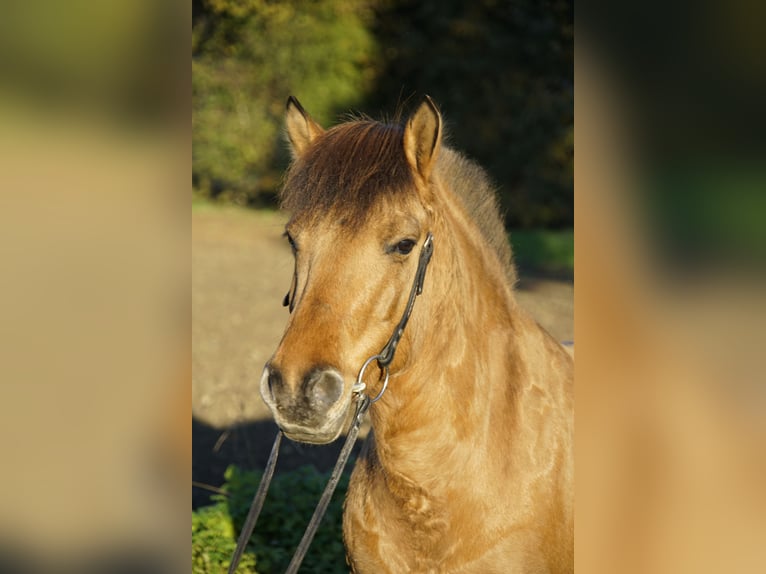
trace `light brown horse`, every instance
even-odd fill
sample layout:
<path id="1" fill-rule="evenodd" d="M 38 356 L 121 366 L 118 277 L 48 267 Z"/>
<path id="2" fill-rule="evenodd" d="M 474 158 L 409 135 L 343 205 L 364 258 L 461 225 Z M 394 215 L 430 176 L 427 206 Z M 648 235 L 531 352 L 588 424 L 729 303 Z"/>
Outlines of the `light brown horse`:
<path id="1" fill-rule="evenodd" d="M 360 119 L 324 131 L 292 97 L 287 105 L 287 130 L 294 157 L 282 194 L 283 207 L 293 214 L 285 230 L 295 255 L 295 276 L 286 299 L 292 312 L 282 340 L 264 371 L 260 392 L 289 439 L 324 444 L 337 438 L 346 427 L 353 402 L 352 386 L 363 363 L 384 346 L 404 311 L 426 236 L 433 234 L 433 255 L 424 284 L 391 365 L 389 386 L 370 410 L 372 432 L 353 472 L 345 504 L 343 529 L 350 567 L 357 573 L 454 573 L 569 572 L 573 571 L 573 361 L 564 348 L 519 307 L 512 292 L 515 278 L 510 249 L 490 184 L 480 167 L 442 145 L 442 118 L 428 97 L 403 126 Z M 382 370 L 368 367 L 364 377 L 370 397 L 382 390 Z"/>

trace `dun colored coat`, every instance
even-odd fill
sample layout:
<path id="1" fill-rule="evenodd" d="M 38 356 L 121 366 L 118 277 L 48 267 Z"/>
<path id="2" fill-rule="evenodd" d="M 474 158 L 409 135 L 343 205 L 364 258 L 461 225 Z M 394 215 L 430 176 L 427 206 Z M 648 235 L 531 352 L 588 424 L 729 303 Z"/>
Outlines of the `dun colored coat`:
<path id="1" fill-rule="evenodd" d="M 349 564 L 356 574 L 573 572 L 573 361 L 565 349 L 518 306 L 513 293 L 515 278 L 511 252 L 490 184 L 481 168 L 442 145 L 442 119 L 428 97 L 404 125 L 380 123 L 361 118 L 324 131 L 292 97 L 288 102 L 287 129 L 294 157 L 282 194 L 283 207 L 293 214 L 285 230 L 295 255 L 295 274 L 287 299 L 292 313 L 280 344 L 264 370 L 260 392 L 289 439 L 325 444 L 337 438 L 347 426 L 352 399 L 352 386 L 363 362 L 384 346 L 406 305 L 424 238 L 433 233 L 434 250 L 425 283 L 391 365 L 388 389 L 370 409 L 372 432 L 353 471 L 345 505 L 343 529 Z M 371 368 L 365 372 L 368 391 L 372 397 L 381 389 L 380 371 Z"/>

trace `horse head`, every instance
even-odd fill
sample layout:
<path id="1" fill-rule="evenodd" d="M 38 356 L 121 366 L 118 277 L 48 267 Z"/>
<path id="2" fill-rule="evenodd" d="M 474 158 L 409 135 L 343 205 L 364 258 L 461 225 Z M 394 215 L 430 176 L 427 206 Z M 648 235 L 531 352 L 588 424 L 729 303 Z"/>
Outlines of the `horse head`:
<path id="1" fill-rule="evenodd" d="M 324 131 L 293 98 L 288 99 L 286 125 L 293 156 L 281 194 L 282 206 L 292 214 L 284 232 L 294 255 L 294 277 L 285 301 L 291 312 L 282 340 L 264 369 L 260 385 L 261 394 L 281 429 L 293 440 L 318 444 L 333 442 L 343 431 L 350 414 L 356 379 L 366 359 L 379 353 L 401 322 L 419 268 L 418 259 L 433 224 L 431 173 L 440 147 L 442 127 L 440 113 L 428 97 L 404 125 L 380 123 L 364 119 L 347 122 Z M 410 359 L 412 346 L 419 330 L 416 323 L 402 336 L 391 370 L 401 369 Z M 372 391 L 381 389 L 383 370 L 369 367 L 364 381 Z"/>

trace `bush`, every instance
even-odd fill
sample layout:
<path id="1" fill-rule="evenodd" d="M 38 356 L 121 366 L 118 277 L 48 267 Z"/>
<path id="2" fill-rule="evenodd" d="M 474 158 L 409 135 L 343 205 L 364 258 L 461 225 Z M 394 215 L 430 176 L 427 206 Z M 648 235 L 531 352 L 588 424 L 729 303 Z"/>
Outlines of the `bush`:
<path id="1" fill-rule="evenodd" d="M 296 471 L 275 475 L 256 527 L 240 563 L 238 572 L 253 574 L 281 573 L 285 571 L 305 529 L 330 475 L 307 466 Z M 227 469 L 224 489 L 228 495 L 215 495 L 216 504 L 200 509 L 192 513 L 192 565 L 194 574 L 219 574 L 227 569 L 262 474 L 258 472 L 247 472 L 232 466 Z M 342 508 L 349 477 L 348 471 L 341 480 L 304 561 L 302 571 L 323 574 L 348 573 L 342 539 Z"/>

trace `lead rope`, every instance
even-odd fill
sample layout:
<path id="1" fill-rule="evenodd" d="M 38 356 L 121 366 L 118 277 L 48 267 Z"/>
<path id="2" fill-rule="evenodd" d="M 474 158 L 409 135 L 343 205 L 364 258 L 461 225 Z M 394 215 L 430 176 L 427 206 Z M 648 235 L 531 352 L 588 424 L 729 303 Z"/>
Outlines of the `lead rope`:
<path id="1" fill-rule="evenodd" d="M 309 523 L 288 567 L 286 574 L 295 574 L 299 568 L 311 543 L 339 481 L 359 433 L 362 420 L 370 405 L 371 401 L 367 395 L 360 394 L 358 399 L 353 422 L 331 476 Z M 238 540 L 237 545 L 228 570 L 228 574 L 234 574 L 249 539 L 253 531 L 264 502 L 275 469 L 279 447 L 283 433 L 279 431 L 274 442 L 267 466 Z"/>
<path id="2" fill-rule="evenodd" d="M 342 450 L 334 468 L 330 479 L 323 493 L 300 543 L 288 567 L 286 574 L 296 574 L 311 543 L 344 470 L 347 461 L 357 438 L 363 417 L 370 405 L 370 398 L 363 394 L 359 396 L 353 425 L 348 434 Z"/>
<path id="3" fill-rule="evenodd" d="M 228 570 L 228 574 L 234 574 L 249 539 L 253 531 L 264 502 L 275 468 L 282 436 L 283 436 L 281 429 L 277 434 L 275 438 L 265 471 L 253 500 L 251 507 L 242 530 L 238 539 L 236 548 Z"/>

